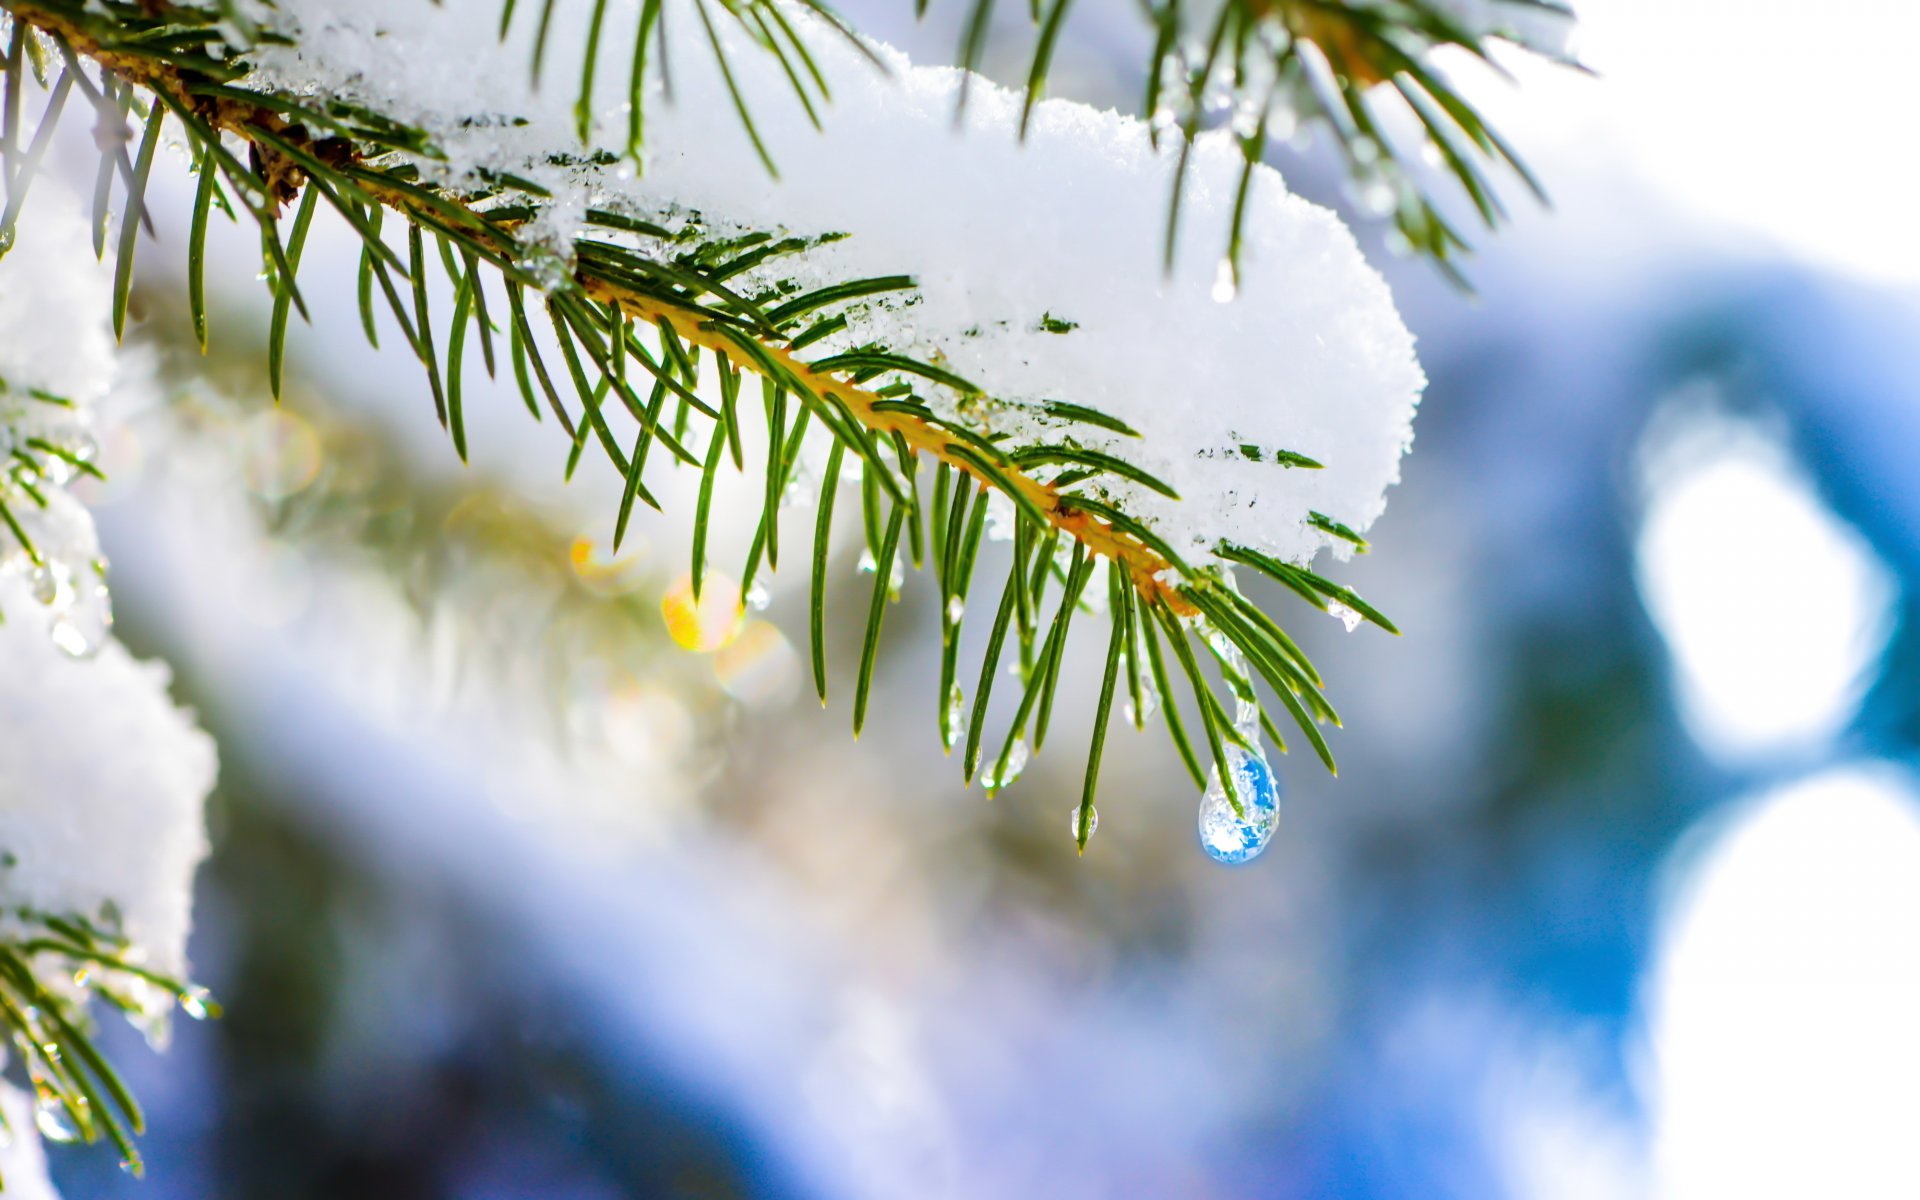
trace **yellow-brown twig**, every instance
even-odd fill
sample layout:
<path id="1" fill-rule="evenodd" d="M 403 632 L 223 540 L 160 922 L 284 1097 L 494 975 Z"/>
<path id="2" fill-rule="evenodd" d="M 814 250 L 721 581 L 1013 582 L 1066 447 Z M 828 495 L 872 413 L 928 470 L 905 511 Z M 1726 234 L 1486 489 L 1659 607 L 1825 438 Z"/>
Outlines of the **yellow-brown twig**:
<path id="1" fill-rule="evenodd" d="M 282 202 L 301 185 L 306 173 L 254 133 L 256 127 L 321 158 L 327 158 L 309 132 L 266 107 L 196 96 L 181 72 L 172 66 L 105 48 L 70 21 L 27 0 L 3 0 L 15 17 L 64 40 L 70 47 L 126 81 L 160 92 L 200 115 L 214 130 L 233 133 L 255 149 L 268 176 L 269 195 Z M 1081 542 L 1089 553 L 1105 556 L 1122 566 L 1141 597 L 1185 616 L 1194 613 L 1193 605 L 1161 579 L 1170 562 L 1135 536 L 1077 508 L 1054 488 L 1006 462 L 1001 473 L 1055 527 Z M 875 408 L 880 396 L 831 372 L 819 370 L 783 346 L 761 341 L 765 355 L 818 395 L 839 400 L 864 427 L 890 437 L 897 433 L 912 450 L 928 454 L 973 478 L 983 488 L 993 485 L 976 467 L 951 452 L 952 436 L 909 413 Z M 588 296 L 650 323 L 665 323 L 686 341 L 721 353 L 736 349 L 698 306 L 638 293 L 611 281 L 582 274 L 577 280 Z M 381 187 L 362 178 L 357 186 L 386 206 L 414 219 L 430 215 L 403 189 Z M 357 163 L 361 155 L 354 150 L 346 157 Z"/>

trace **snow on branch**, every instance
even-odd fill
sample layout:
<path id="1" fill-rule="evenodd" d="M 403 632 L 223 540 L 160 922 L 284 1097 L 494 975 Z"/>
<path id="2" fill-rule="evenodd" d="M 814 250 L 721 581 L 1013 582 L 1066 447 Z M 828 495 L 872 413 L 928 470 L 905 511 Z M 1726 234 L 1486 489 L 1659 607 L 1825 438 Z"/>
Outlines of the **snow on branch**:
<path id="1" fill-rule="evenodd" d="M 202 1016 L 210 1005 L 183 983 L 194 873 L 207 850 L 202 808 L 217 769 L 212 742 L 169 697 L 166 666 L 137 661 L 108 634 L 104 574 L 91 517 L 66 485 L 93 470 L 92 410 L 115 383 L 114 356 L 106 325 L 109 279 L 92 254 L 76 201 L 47 182 L 37 195 L 33 237 L 0 262 L 0 452 L 9 458 L 0 485 L 9 527 L 0 529 L 0 896 L 0 1029 L 24 1058 L 34 1096 L 3 1098 L 16 1146 L 0 1158 L 9 1195 L 47 1194 L 31 1129 L 53 1140 L 111 1140 L 133 1169 L 140 1163 L 131 1139 L 141 1126 L 138 1108 L 90 1041 L 86 1001 L 96 997 L 128 1014 L 158 1041 L 177 1002 Z"/>
<path id="2" fill-rule="evenodd" d="M 1070 438 L 1079 448 L 1125 460 L 1179 496 L 1116 474 L 1082 488 L 1144 522 L 1196 567 L 1211 562 L 1224 536 L 1298 563 L 1323 546 L 1351 547 L 1309 521 L 1316 510 L 1362 532 L 1380 512 L 1406 446 L 1422 377 L 1386 287 L 1335 215 L 1287 193 L 1276 171 L 1256 171 L 1250 190 L 1245 280 L 1230 304 L 1217 288 L 1219 254 L 1190 253 L 1163 276 L 1156 231 L 1177 155 L 1150 148 L 1144 123 L 1070 102 L 1042 102 L 1022 146 L 1017 95 L 974 80 L 960 132 L 953 129 L 960 71 L 912 67 L 900 54 L 877 48 L 884 71 L 802 13 L 791 16 L 833 96 L 817 132 L 775 62 L 731 23 L 717 31 L 731 71 L 720 72 L 692 5 L 667 5 L 673 95 L 652 99 L 643 168 L 617 158 L 626 137 L 623 84 L 609 72 L 597 101 L 592 144 L 554 163 L 577 146 L 573 91 L 550 78 L 539 92 L 526 83 L 526 49 L 457 7 L 368 0 L 293 0 L 279 4 L 290 44 L 260 48 L 255 84 L 296 95 L 339 97 L 426 131 L 445 158 L 418 164 L 451 190 L 477 189 L 486 178 L 527 177 L 551 191 L 531 233 L 567 258 L 587 210 L 605 207 L 671 231 L 673 238 L 625 238 L 646 255 L 670 258 L 678 239 L 797 238 L 806 248 L 733 273 L 727 284 L 744 295 L 806 294 L 849 281 L 906 276 L 916 283 L 839 309 L 845 325 L 809 343 L 801 357 L 815 364 L 876 348 L 936 364 L 973 387 L 903 374 L 942 419 L 965 424 L 1019 452 Z M 1199 140 L 1182 217 L 1196 247 L 1220 235 L 1239 184 L 1238 152 L 1224 134 Z M 549 58 L 570 62 L 586 22 L 563 5 L 551 24 Z M 1049 417 L 1047 404 L 1091 407 L 1139 435 Z M 778 173 L 769 174 L 735 113 L 735 89 Z M 606 21 L 634 20 L 638 5 L 613 5 Z"/>
<path id="3" fill-rule="evenodd" d="M 128 84 L 151 92 L 133 190 L 163 126 L 182 127 L 201 179 L 189 254 L 197 326 L 204 223 L 223 204 L 257 222 L 274 303 L 269 358 L 276 381 L 290 316 L 306 311 L 296 280 L 308 228 L 324 204 L 362 237 L 361 310 L 371 340 L 382 303 L 425 372 L 439 417 L 464 455 L 463 373 L 496 366 L 496 332 L 530 411 L 551 413 L 575 442 L 567 470 L 592 446 L 627 480 L 615 540 L 638 504 L 659 506 L 647 476 L 690 465 L 703 475 L 693 543 L 702 547 L 715 480 L 729 470 L 764 479 L 765 504 L 741 587 L 778 563 L 780 497 L 826 446 L 813 567 L 812 643 L 816 686 L 827 695 L 822 629 L 835 479 L 855 474 L 874 578 L 853 703 L 855 732 L 863 723 L 895 565 L 930 564 L 943 594 L 939 730 L 970 780 L 983 766 L 982 726 L 1002 653 L 1018 645 L 1020 702 L 986 783 L 1005 787 L 1046 735 L 1074 614 L 1104 607 L 1112 629 L 1076 836 L 1087 838 L 1106 722 L 1122 682 L 1137 726 L 1156 705 L 1197 786 L 1222 791 L 1236 821 L 1245 817 L 1236 780 L 1263 735 L 1286 748 L 1266 708 L 1277 702 L 1331 770 L 1321 726 L 1339 723 L 1317 671 L 1277 622 L 1236 587 L 1231 567 L 1251 566 L 1313 607 L 1393 626 L 1367 602 L 1306 566 L 1321 548 L 1350 553 L 1396 479 L 1423 379 L 1386 288 L 1334 215 L 1299 200 L 1219 134 L 1156 150 L 1147 125 L 1065 102 L 1040 105 L 1020 141 L 1020 100 L 976 81 L 956 130 L 964 75 L 921 68 L 775 3 L 557 3 L 500 32 L 461 7 L 365 0 L 287 0 L 238 22 L 211 7 L 0 0 L 102 95 Z M 969 716 L 955 656 L 982 537 L 993 526 L 1014 545 Z M 1209 254 L 1185 254 L 1163 271 L 1156 213 L 1180 174 L 1191 243 L 1240 214 L 1240 278 Z M 658 67 L 638 96 L 594 62 L 628 32 Z M 759 375 L 768 446 L 764 470 L 744 459 L 745 374 Z M 1167 684 L 1182 674 L 1191 686 L 1201 737 L 1188 738 Z M 127 204 L 118 277 L 123 298 L 136 207 Z M 428 276 L 444 271 L 455 302 L 437 314 Z M 644 150 L 631 159 L 635 100 L 646 108 Z M 381 230 L 387 213 L 402 216 L 404 251 Z M 579 65 L 578 87 L 559 84 L 559 62 Z M 543 88 L 527 75 L 529 59 L 548 64 Z"/>

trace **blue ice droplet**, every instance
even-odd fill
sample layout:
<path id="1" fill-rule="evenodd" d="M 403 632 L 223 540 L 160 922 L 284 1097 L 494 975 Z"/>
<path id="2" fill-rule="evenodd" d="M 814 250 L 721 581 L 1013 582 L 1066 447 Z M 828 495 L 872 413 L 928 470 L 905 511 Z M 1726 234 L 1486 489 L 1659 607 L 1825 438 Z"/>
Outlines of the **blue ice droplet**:
<path id="1" fill-rule="evenodd" d="M 1198 831 L 1203 848 L 1214 860 L 1227 864 L 1242 864 L 1262 854 L 1271 839 L 1279 821 L 1279 785 L 1263 754 L 1229 745 L 1225 754 L 1244 816 L 1237 814 L 1216 774 L 1202 800 L 1198 816 Z"/>

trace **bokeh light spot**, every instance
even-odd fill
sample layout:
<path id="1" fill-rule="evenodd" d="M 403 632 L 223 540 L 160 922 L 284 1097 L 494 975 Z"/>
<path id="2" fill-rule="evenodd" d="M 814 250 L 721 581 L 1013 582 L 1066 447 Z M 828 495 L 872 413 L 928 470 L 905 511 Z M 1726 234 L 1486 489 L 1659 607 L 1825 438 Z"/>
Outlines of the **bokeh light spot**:
<path id="1" fill-rule="evenodd" d="M 729 646 L 740 633 L 744 615 L 737 583 L 721 573 L 710 571 L 705 575 L 700 596 L 695 599 L 691 573 L 683 573 L 666 592 L 660 604 L 669 635 L 681 646 L 694 651 L 711 652 Z"/>

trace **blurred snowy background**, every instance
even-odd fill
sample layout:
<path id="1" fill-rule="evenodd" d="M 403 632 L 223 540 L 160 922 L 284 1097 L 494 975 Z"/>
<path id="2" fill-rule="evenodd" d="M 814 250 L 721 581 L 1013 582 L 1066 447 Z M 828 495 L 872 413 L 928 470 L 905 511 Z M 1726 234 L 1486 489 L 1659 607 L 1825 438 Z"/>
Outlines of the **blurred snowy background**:
<path id="1" fill-rule="evenodd" d="M 1403 483 L 1350 580 L 1407 630 L 1400 640 L 1319 620 L 1304 632 L 1347 719 L 1338 781 L 1293 762 L 1277 844 L 1249 868 L 1217 867 L 1195 845 L 1193 791 L 1158 734 L 1110 741 L 1098 839 L 1076 860 L 1067 828 L 1081 767 L 1073 733 L 991 805 L 935 749 L 931 602 L 916 588 L 889 622 L 878 715 L 855 747 L 842 694 L 824 713 L 801 685 L 802 580 L 790 567 L 735 641 L 704 655 L 673 646 L 659 606 L 686 569 L 685 520 L 656 521 L 611 558 L 612 481 L 558 483 L 565 447 L 503 388 L 468 395 L 475 467 L 459 469 L 410 361 L 359 342 L 347 237 L 317 226 L 302 283 L 325 337 L 294 335 L 289 402 L 274 411 L 258 369 L 266 316 L 244 236 L 225 244 L 208 382 L 194 380 L 176 244 L 142 249 L 141 332 L 163 384 L 108 451 L 100 513 L 124 639 L 170 660 L 224 755 L 192 954 L 230 1016 L 181 1030 L 163 1061 L 125 1034 L 122 1056 L 155 1117 L 146 1182 L 121 1179 L 106 1154 L 56 1153 L 68 1196 L 213 1197 L 1583 1197 L 1920 1195 L 1920 655 L 1912 581 L 1920 578 L 1920 258 L 1904 58 L 1920 34 L 1909 0 L 1590 0 L 1577 48 L 1599 80 L 1516 61 L 1518 89 L 1488 76 L 1477 91 L 1555 194 L 1470 263 L 1477 304 L 1361 233 L 1392 281 L 1432 379 Z M 1083 4 L 1063 37 L 1052 92 L 1126 109 L 1137 102 L 1146 28 L 1128 5 Z M 853 22 L 929 63 L 952 58 L 964 5 L 859 0 Z M 1298 191 L 1352 212 L 1323 150 L 1310 145 L 1276 163 Z M 1025 5 L 1006 5 L 988 68 L 1009 81 L 1025 68 Z M 184 231 L 185 173 L 172 169 L 153 198 Z"/>

